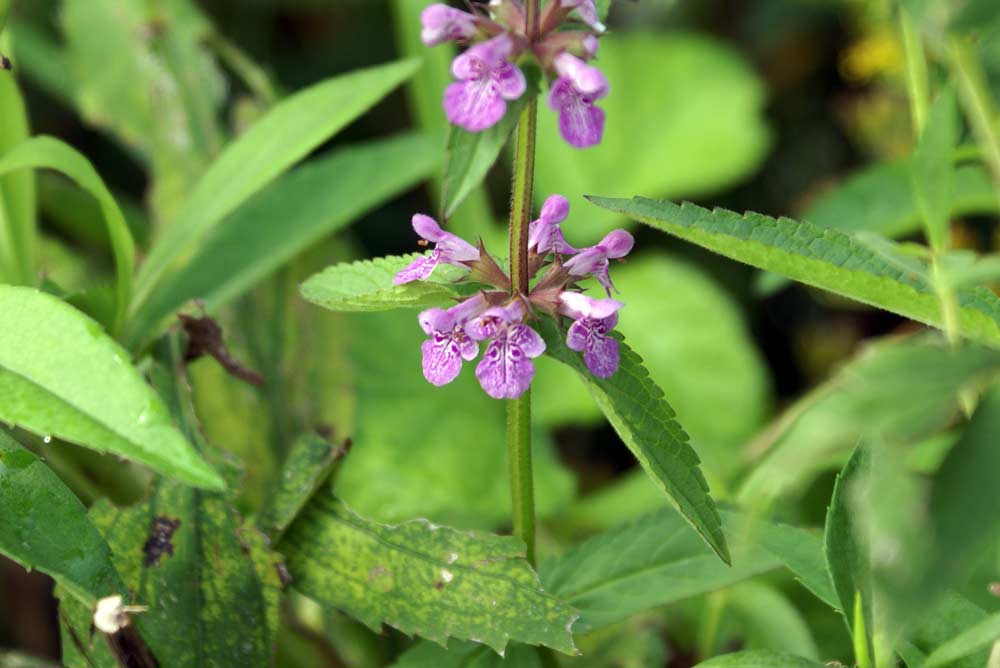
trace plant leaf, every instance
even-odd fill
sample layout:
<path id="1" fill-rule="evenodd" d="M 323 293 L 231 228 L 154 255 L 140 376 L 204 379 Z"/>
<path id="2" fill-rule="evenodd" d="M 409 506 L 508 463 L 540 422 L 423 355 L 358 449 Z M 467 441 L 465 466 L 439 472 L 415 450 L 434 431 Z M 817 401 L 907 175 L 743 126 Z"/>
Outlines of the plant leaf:
<path id="1" fill-rule="evenodd" d="M 36 569 L 49 575 L 82 603 L 93 606 L 99 598 L 124 591 L 124 585 L 112 562 L 110 549 L 88 518 L 86 508 L 52 471 L 33 453 L 23 448 L 4 433 L 0 432 L 0 505 L 4 510 L 4 520 L 0 525 L 0 552 L 29 569 Z"/>
<path id="2" fill-rule="evenodd" d="M 54 297 L 28 288 L 0 286 L 0 313 L 4 313 L 4 325 L 0 330 L 0 403 L 0 418 L 44 436 L 51 435 L 98 451 L 115 453 L 185 482 L 205 488 L 221 489 L 224 483 L 216 472 L 203 460 L 173 424 L 163 404 L 129 362 L 129 354 L 106 335 L 95 322 Z"/>
<path id="3" fill-rule="evenodd" d="M 673 501 L 684 516 L 722 560 L 729 564 L 731 560 L 719 515 L 699 466 L 699 459 L 660 389 L 650 378 L 639 356 L 620 339 L 621 359 L 618 371 L 608 379 L 595 378 L 587 369 L 580 355 L 566 347 L 563 334 L 555 323 L 545 319 L 539 328 L 547 346 L 546 353 L 577 371 L 611 424 L 645 470 Z"/>
<path id="4" fill-rule="evenodd" d="M 598 205 L 633 217 L 651 226 L 741 262 L 777 273 L 810 285 L 938 327 L 941 323 L 941 305 L 934 291 L 923 281 L 901 270 L 853 238 L 840 232 L 785 218 L 776 219 L 754 213 L 740 214 L 720 209 L 711 211 L 686 203 L 682 205 L 639 198 L 628 200 L 595 197 L 590 200 Z M 956 291 L 961 334 L 1000 347 L 1000 298 L 984 288 Z"/>
<path id="5" fill-rule="evenodd" d="M 479 643 L 451 640 L 446 649 L 429 641 L 418 642 L 394 663 L 391 668 L 489 668 L 504 666 L 511 668 L 543 668 L 537 651 L 530 646 L 511 644 L 502 657 Z"/>
<path id="6" fill-rule="evenodd" d="M 767 650 L 752 650 L 721 655 L 695 665 L 695 668 L 823 668 L 824 664 L 787 653 Z"/>
<path id="7" fill-rule="evenodd" d="M 333 445 L 318 436 L 308 434 L 296 440 L 289 451 L 272 487 L 269 496 L 254 523 L 273 541 L 285 531 L 312 496 L 330 475 L 336 463 L 345 453 L 344 449 Z"/>
<path id="8" fill-rule="evenodd" d="M 156 331 L 163 320 L 189 300 L 202 299 L 210 310 L 230 301 L 321 238 L 348 225 L 365 212 L 427 177 L 436 164 L 430 142 L 423 136 L 413 134 L 338 150 L 329 156 L 308 163 L 286 174 L 224 219 L 208 235 L 189 262 L 162 281 L 135 315 L 130 333 L 132 344 L 141 344 Z"/>
<path id="9" fill-rule="evenodd" d="M 316 495 L 278 544 L 298 589 L 322 604 L 341 609 L 376 630 L 384 622 L 408 634 L 416 634 L 443 644 L 449 637 L 477 640 L 502 653 L 509 640 L 545 645 L 569 654 L 575 652 L 570 629 L 577 615 L 559 599 L 544 592 L 524 555 L 524 547 L 517 539 L 475 532 L 461 532 L 419 520 L 394 526 L 382 525 L 361 518 L 334 497 L 329 485 Z"/>
<path id="10" fill-rule="evenodd" d="M 103 213 L 113 253 L 117 276 L 116 289 L 116 315 L 111 325 L 114 332 L 121 330 L 132 293 L 132 274 L 134 262 L 134 244 L 126 222 L 113 197 L 87 158 L 65 143 L 52 137 L 38 136 L 27 140 L 11 148 L 0 157 L 0 175 L 23 169 L 51 169 L 61 172 L 74 181 L 97 200 Z"/>
<path id="11" fill-rule="evenodd" d="M 598 535 L 565 553 L 541 564 L 540 576 L 546 589 L 559 596 L 580 611 L 580 618 L 575 627 L 577 633 L 586 633 L 622 620 L 637 612 L 720 589 L 780 566 L 782 562 L 760 545 L 740 545 L 739 540 L 743 518 L 732 514 L 724 515 L 725 534 L 735 546 L 731 567 L 723 564 L 695 531 L 691 530 L 683 516 L 672 508 L 664 508 L 632 522 Z"/>
<path id="12" fill-rule="evenodd" d="M 282 101 L 226 148 L 200 179 L 180 212 L 153 247 L 138 276 L 135 308 L 141 306 L 163 276 L 196 250 L 206 234 L 252 195 L 368 109 L 415 72 L 420 63 L 414 61 L 401 61 L 336 77 L 314 85 Z"/>
<path id="13" fill-rule="evenodd" d="M 37 251 L 36 207 L 34 174 L 26 170 L 18 173 L 9 173 L 0 178 L 0 280 L 16 284 L 31 285 L 35 283 L 35 266 Z M 4 70 L 0 72 L 0 126 L 0 154 L 27 139 L 30 133 L 25 104 L 12 71 Z"/>
<path id="14" fill-rule="evenodd" d="M 996 613 L 987 617 L 941 645 L 930 654 L 920 668 L 943 668 L 962 658 L 979 651 L 1000 639 L 1000 613 Z"/>
<path id="15" fill-rule="evenodd" d="M 419 253 L 403 256 L 394 256 L 334 265 L 309 278 L 301 287 L 301 294 L 306 300 L 333 311 L 350 312 L 366 312 L 390 310 L 400 308 L 420 308 L 441 305 L 462 294 L 457 286 L 450 285 L 446 282 L 460 277 L 465 273 L 461 268 L 448 265 L 438 265 L 429 280 L 417 281 L 401 285 L 393 285 L 394 276 L 419 256 Z"/>
<path id="16" fill-rule="evenodd" d="M 957 142 L 958 124 L 956 100 L 953 92 L 948 88 L 939 93 L 928 113 L 927 120 L 912 158 L 911 172 L 915 197 L 923 218 L 931 245 L 935 250 L 942 251 L 947 248 L 949 225 L 949 214 L 954 195 L 954 169 L 952 163 L 952 153 Z"/>
<path id="17" fill-rule="evenodd" d="M 856 597 L 860 596 L 869 657 L 874 655 L 874 647 L 871 635 L 874 629 L 872 582 L 870 552 L 865 537 L 856 523 L 859 487 L 867 484 L 871 474 L 871 465 L 867 451 L 863 446 L 857 448 L 837 478 L 825 523 L 824 550 L 828 569 L 834 584 L 842 611 L 855 610 Z M 848 626 L 856 635 L 859 631 L 850 616 L 845 615 Z"/>

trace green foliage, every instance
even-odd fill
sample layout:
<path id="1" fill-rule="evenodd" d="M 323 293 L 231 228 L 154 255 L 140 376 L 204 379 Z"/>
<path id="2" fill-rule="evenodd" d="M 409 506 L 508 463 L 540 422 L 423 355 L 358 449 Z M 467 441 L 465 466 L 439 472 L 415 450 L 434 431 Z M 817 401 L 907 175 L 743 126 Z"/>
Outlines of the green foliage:
<path id="1" fill-rule="evenodd" d="M 7 398 L 0 405 L 0 418 L 44 436 L 64 439 L 98 451 L 114 453 L 191 484 L 210 489 L 221 489 L 224 483 L 215 471 L 203 460 L 173 424 L 165 407 L 130 363 L 130 355 L 107 336 L 95 322 L 53 297 L 28 288 L 0 286 L 0 312 L 4 313 L 5 325 L 0 331 L 0 394 Z"/>
<path id="2" fill-rule="evenodd" d="M 4 174 L 0 179 L 0 280 L 10 283 L 29 285 L 34 283 L 36 255 L 35 185 L 33 173 L 29 171 Z M 28 138 L 30 132 L 24 102 L 16 80 L 10 71 L 0 71 L 0 155 Z M 5 20 L 6 16 L 0 16 L 0 25 Z"/>
<path id="3" fill-rule="evenodd" d="M 165 278 L 158 289 L 135 316 L 132 328 L 134 340 L 145 341 L 166 317 L 190 299 L 203 299 L 207 308 L 213 309 L 232 300 L 323 237 L 344 227 L 370 209 L 426 177 L 435 164 L 430 143 L 419 134 L 406 136 L 343 149 L 291 171 L 245 203 L 216 226 L 181 271 Z"/>
<path id="4" fill-rule="evenodd" d="M 783 652 L 763 650 L 755 650 L 722 655 L 698 664 L 695 668 L 820 668 L 824 664 Z"/>
<path id="5" fill-rule="evenodd" d="M 954 173 L 951 157 L 957 141 L 958 125 L 956 101 L 953 91 L 945 90 L 938 97 L 929 112 L 927 121 L 912 159 L 913 190 L 926 227 L 931 246 L 941 252 L 948 247 L 949 214 L 954 195 Z"/>
<path id="6" fill-rule="evenodd" d="M 448 638 L 475 639 L 502 653 L 509 640 L 545 645 L 567 653 L 575 652 L 570 629 L 577 616 L 568 605 L 543 591 L 524 556 L 524 546 L 517 539 L 472 532 L 460 532 L 419 520 L 391 527 L 365 520 L 348 509 L 327 487 L 317 494 L 289 530 L 277 548 L 287 555 L 288 567 L 298 589 L 323 604 L 344 610 L 376 630 L 384 622 L 408 634 L 417 634 L 443 644 Z"/>
<path id="7" fill-rule="evenodd" d="M 738 516 L 726 515 L 724 523 L 728 543 L 735 546 L 731 566 L 722 563 L 678 512 L 665 508 L 590 539 L 557 557 L 543 563 L 540 575 L 547 590 L 563 598 L 581 613 L 575 629 L 582 634 L 622 620 L 640 611 L 720 589 L 778 567 L 781 561 L 761 545 L 742 545 L 743 530 L 751 532 L 755 529 Z"/>
<path id="8" fill-rule="evenodd" d="M 173 483 L 156 483 L 148 500 L 133 508 L 117 509 L 102 501 L 91 510 L 91 519 L 104 534 L 114 554 L 114 563 L 125 580 L 134 602 L 150 608 L 134 618 L 138 630 L 161 665 L 195 665 L 221 668 L 237 665 L 268 665 L 277 623 L 277 598 L 280 584 L 276 568 L 277 558 L 267 550 L 263 536 L 241 525 L 238 516 L 222 495 L 202 492 Z M 117 667 L 101 634 L 91 634 L 91 609 L 63 596 L 60 608 L 70 624 L 64 627 L 64 661 L 69 668 Z"/>
<path id="9" fill-rule="evenodd" d="M 530 647 L 521 645 L 510 645 L 503 656 L 479 644 L 452 640 L 445 649 L 439 645 L 429 642 L 419 642 L 413 648 L 406 652 L 393 664 L 391 668 L 492 668 L 496 666 L 506 666 L 510 668 L 543 668 L 537 652 Z"/>
<path id="10" fill-rule="evenodd" d="M 977 652 L 990 645 L 1000 638 L 1000 613 L 995 613 L 968 628 L 940 646 L 926 658 L 921 668 L 942 668 L 952 664 L 956 661 Z"/>
<path id="11" fill-rule="evenodd" d="M 711 211 L 689 204 L 679 205 L 640 198 L 629 200 L 590 198 L 598 205 L 635 218 L 649 225 L 728 257 L 852 299 L 894 312 L 917 321 L 936 326 L 942 325 L 941 305 L 937 296 L 922 277 L 902 268 L 868 246 L 841 232 L 785 218 L 776 219 L 753 213 L 742 215 L 720 209 Z M 961 335 L 1000 347 L 1000 299 L 986 288 L 974 288 L 956 292 Z"/>
<path id="12" fill-rule="evenodd" d="M 117 277 L 116 286 L 116 303 L 111 328 L 116 333 L 121 329 L 132 293 L 132 276 L 134 260 L 134 244 L 126 222 L 113 197 L 89 161 L 84 156 L 68 145 L 54 138 L 41 136 L 29 139 L 11 148 L 0 157 L 0 174 L 26 169 L 52 169 L 63 173 L 95 198 L 100 205 L 114 257 Z"/>
<path id="13" fill-rule="evenodd" d="M 226 148 L 201 177 L 180 211 L 146 258 L 138 277 L 135 310 L 148 300 L 163 276 L 189 259 L 199 244 L 220 222 L 256 192 L 368 109 L 414 73 L 418 63 L 402 61 L 333 78 L 310 87 L 279 103 Z"/>
<path id="14" fill-rule="evenodd" d="M 4 510 L 5 519 L 0 529 L 0 552 L 28 568 L 34 568 L 49 575 L 77 599 L 92 606 L 101 597 L 124 591 L 121 579 L 112 563 L 108 545 L 87 518 L 86 509 L 58 477 L 34 454 L 0 431 L 0 503 Z"/>
<path id="15" fill-rule="evenodd" d="M 590 374 L 579 355 L 565 346 L 563 333 L 552 323 L 545 321 L 540 328 L 547 347 L 546 353 L 576 370 L 587 385 L 599 407 L 642 466 L 658 485 L 673 501 L 684 516 L 725 563 L 731 562 L 719 515 L 699 466 L 700 462 L 687 437 L 675 419 L 675 414 L 643 366 L 642 359 L 620 340 L 621 362 L 617 373 L 607 379 L 599 379 Z"/>
<path id="16" fill-rule="evenodd" d="M 302 295 L 306 300 L 333 311 L 354 312 L 385 311 L 400 308 L 422 308 L 441 304 L 450 298 L 459 296 L 458 288 L 447 284 L 451 280 L 458 278 L 463 274 L 461 269 L 448 265 L 439 265 L 429 280 L 397 285 L 392 284 L 394 276 L 420 255 L 414 254 L 403 256 L 395 256 L 335 265 L 312 277 L 302 285 Z"/>
<path id="17" fill-rule="evenodd" d="M 576 205 L 584 195 L 598 194 L 624 196 L 637 193 L 666 197 L 693 196 L 707 193 L 747 176 L 763 159 L 771 139 L 763 118 L 764 92 L 761 83 L 745 61 L 729 48 L 700 35 L 675 32 L 667 35 L 637 33 L 626 36 L 612 32 L 601 39 L 599 66 L 611 84 L 610 95 L 598 103 L 606 112 L 605 139 L 601 145 L 582 152 L 566 144 L 559 135 L 556 114 L 547 108 L 539 108 L 536 194 L 541 198 L 559 192 Z M 621 220 L 623 214 L 589 210 L 575 214 L 566 228 L 569 243 L 597 238 Z"/>

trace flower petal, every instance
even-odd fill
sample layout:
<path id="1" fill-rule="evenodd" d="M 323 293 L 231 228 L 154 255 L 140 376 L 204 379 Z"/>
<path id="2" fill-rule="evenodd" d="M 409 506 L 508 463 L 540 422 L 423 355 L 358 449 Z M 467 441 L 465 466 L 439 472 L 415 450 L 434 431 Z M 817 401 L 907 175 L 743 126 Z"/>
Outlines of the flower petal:
<path id="1" fill-rule="evenodd" d="M 567 198 L 559 194 L 555 194 L 548 197 L 543 204 L 540 213 L 540 219 L 555 223 L 561 222 L 567 218 L 570 210 L 570 204 Z"/>
<path id="2" fill-rule="evenodd" d="M 424 376 L 430 383 L 436 386 L 441 386 L 449 383 L 455 379 L 461 370 L 462 360 L 458 345 L 449 335 L 438 334 L 423 342 L 421 347 L 422 353 L 422 368 Z"/>
<path id="3" fill-rule="evenodd" d="M 506 113 L 506 104 L 498 89 L 498 85 L 491 79 L 471 79 L 450 84 L 445 90 L 444 107 L 447 118 L 453 124 L 472 132 L 479 132 L 495 125 Z"/>
<path id="4" fill-rule="evenodd" d="M 435 250 L 428 255 L 420 257 L 415 260 L 396 275 L 393 280 L 393 285 L 401 285 L 415 281 L 425 279 L 430 276 L 439 261 L 439 255 Z"/>
<path id="5" fill-rule="evenodd" d="M 526 91 L 526 79 L 522 71 L 516 66 L 508 62 L 504 62 L 493 72 L 493 77 L 497 84 L 500 93 L 506 100 L 516 100 Z"/>
<path id="6" fill-rule="evenodd" d="M 432 217 L 422 214 L 414 214 L 411 220 L 412 226 L 414 230 L 421 238 L 434 243 L 439 242 L 445 233 L 438 224 Z"/>
<path id="7" fill-rule="evenodd" d="M 508 344 L 506 338 L 502 334 L 491 342 L 483 358 L 477 366 L 476 375 L 484 391 L 490 396 L 497 399 L 514 399 L 520 397 L 529 387 L 535 371 L 532 363 L 519 348 Z"/>
<path id="8" fill-rule="evenodd" d="M 450 311 L 446 311 L 439 308 L 431 308 L 420 313 L 418 317 L 418 321 L 425 334 L 432 335 L 437 332 L 444 332 L 449 333 L 455 328 L 455 317 Z"/>
<path id="9" fill-rule="evenodd" d="M 595 332 L 588 337 L 584 353 L 584 361 L 590 371 L 599 378 L 607 378 L 613 375 L 618 369 L 620 356 L 618 340 L 610 336 L 606 336 Z"/>
<path id="10" fill-rule="evenodd" d="M 534 358 L 539 356 L 544 353 L 546 346 L 540 335 L 527 325 L 523 324 L 518 324 L 510 328 L 507 335 L 509 345 L 513 348 L 515 347 L 519 349 L 529 358 Z"/>
<path id="11" fill-rule="evenodd" d="M 475 17 L 471 14 L 440 3 L 435 3 L 425 8 L 421 14 L 422 31 L 421 36 L 423 43 L 427 46 L 434 46 L 449 41 L 472 38 L 476 33 Z"/>
<path id="12" fill-rule="evenodd" d="M 634 245 L 634 238 L 629 232 L 619 229 L 608 233 L 602 240 L 599 245 L 605 249 L 608 258 L 617 259 L 624 257 L 631 251 Z"/>
<path id="13" fill-rule="evenodd" d="M 568 347 L 572 350 L 580 352 L 585 351 L 590 331 L 586 321 L 582 319 L 574 322 L 568 330 L 566 342 Z"/>

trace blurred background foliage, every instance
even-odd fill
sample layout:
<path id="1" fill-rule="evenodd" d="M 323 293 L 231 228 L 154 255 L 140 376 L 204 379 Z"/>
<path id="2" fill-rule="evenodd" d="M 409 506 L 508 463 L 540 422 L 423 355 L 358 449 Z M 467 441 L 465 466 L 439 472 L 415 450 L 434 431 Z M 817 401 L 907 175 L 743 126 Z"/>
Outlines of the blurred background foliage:
<path id="1" fill-rule="evenodd" d="M 306 431 L 353 443 L 336 479 L 339 496 L 365 517 L 386 521 L 423 517 L 462 528 L 504 529 L 509 512 L 501 405 L 482 395 L 469 371 L 448 388 L 430 388 L 419 374 L 420 331 L 412 312 L 357 315 L 330 314 L 302 302 L 296 288 L 305 277 L 335 261 L 413 251 L 410 214 L 437 211 L 446 132 L 439 97 L 448 80 L 449 46 L 427 51 L 417 40 L 421 0 L 36 0 L 15 3 L 6 45 L 27 102 L 32 133 L 57 135 L 88 156 L 117 196 L 142 253 L 222 147 L 284 94 L 332 75 L 406 56 L 425 61 L 416 77 L 316 152 L 294 190 L 261 192 L 243 221 L 195 250 L 198 284 L 167 296 L 192 315 L 205 308 L 222 323 L 232 354 L 265 377 L 261 388 L 249 387 L 208 357 L 189 367 L 197 409 L 206 439 L 243 460 L 242 511 L 255 511 L 293 440 Z M 804 218 L 820 224 L 905 238 L 920 230 L 905 169 L 896 161 L 913 147 L 901 52 L 888 1 L 873 0 L 618 0 L 598 62 L 612 83 L 604 145 L 578 153 L 558 140 L 551 112 L 541 109 L 537 194 L 565 193 L 574 207 L 564 228 L 570 243 L 581 244 L 626 221 L 584 202 L 583 194 L 660 197 Z M 689 431 L 717 499 L 762 508 L 781 498 L 781 518 L 820 526 L 837 472 L 869 420 L 897 420 L 920 445 L 905 454 L 913 470 L 930 470 L 948 445 L 947 424 L 962 389 L 995 360 L 970 354 L 968 363 L 900 407 L 898 385 L 873 383 L 933 362 L 869 340 L 913 329 L 902 320 L 774 279 L 645 229 L 636 229 L 637 251 L 614 275 L 625 302 L 620 325 Z M 553 554 L 580 536 L 629 520 L 664 504 L 570 370 L 540 358 L 534 400 L 541 553 Z M 851 658 L 850 641 L 838 617 L 783 576 L 766 575 L 727 591 L 728 611 L 707 638 L 698 636 L 721 604 L 714 594 L 647 612 L 583 639 L 581 666 L 686 666 L 701 642 L 716 647 L 780 648 L 813 658 Z M 37 254 L 47 282 L 74 292 L 73 303 L 98 311 L 113 269 L 99 210 L 58 176 L 41 173 L 37 183 L 43 226 Z M 406 641 L 393 631 L 381 639 L 346 617 L 324 613 L 303 598 L 281 634 L 279 666 L 382 666 Z M 5 562 L 0 592 L 0 645 L 58 658 L 58 634 L 48 581 Z M 141 474 L 122 477 L 120 464 L 62 444 L 49 461 L 87 501 L 109 492 L 116 502 L 134 501 L 144 493 Z M 957 176 L 955 245 L 992 250 L 997 203 L 983 168 L 969 165 Z M 501 245 L 509 183 L 502 163 L 449 222 L 457 231 Z M 1000 26 L 978 42 L 988 71 L 1000 74 Z M 989 606 L 990 595 L 976 588 L 969 598 Z"/>

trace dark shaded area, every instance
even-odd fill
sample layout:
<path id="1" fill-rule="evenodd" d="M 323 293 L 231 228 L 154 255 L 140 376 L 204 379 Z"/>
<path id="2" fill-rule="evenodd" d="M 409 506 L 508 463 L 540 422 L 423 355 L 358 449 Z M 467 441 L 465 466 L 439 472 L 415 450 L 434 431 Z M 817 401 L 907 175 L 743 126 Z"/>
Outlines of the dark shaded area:
<path id="1" fill-rule="evenodd" d="M 142 548 L 144 556 L 143 564 L 147 567 L 156 566 L 164 554 L 171 556 L 174 554 L 174 546 L 172 540 L 174 534 L 181 524 L 181 520 L 162 516 L 158 516 L 153 519 L 149 536 Z"/>

